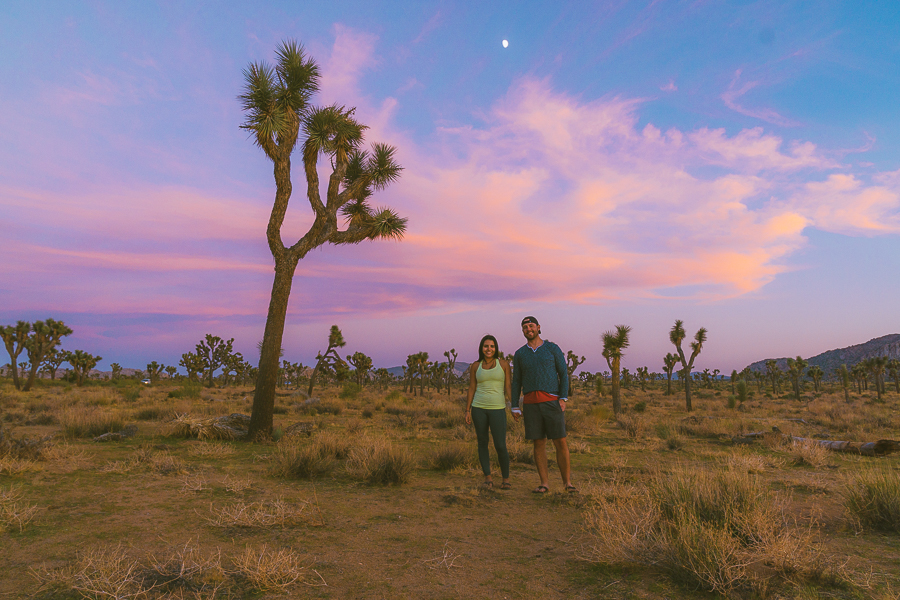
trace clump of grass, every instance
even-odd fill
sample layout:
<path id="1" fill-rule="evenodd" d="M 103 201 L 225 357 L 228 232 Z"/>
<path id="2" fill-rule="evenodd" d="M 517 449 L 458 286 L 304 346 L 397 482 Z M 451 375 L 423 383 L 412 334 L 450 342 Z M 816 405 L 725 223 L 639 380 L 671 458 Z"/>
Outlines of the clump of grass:
<path id="1" fill-rule="evenodd" d="M 360 387 L 357 383 L 353 382 L 349 382 L 344 384 L 339 394 L 339 398 L 345 400 L 352 399 L 356 399 L 359 395 L 361 391 Z"/>
<path id="2" fill-rule="evenodd" d="M 741 380 L 736 383 L 736 395 L 738 402 L 742 404 L 746 402 L 748 398 L 748 386 L 746 381 Z"/>
<path id="3" fill-rule="evenodd" d="M 316 524 L 321 520 L 317 504 L 309 501 L 301 501 L 297 503 L 290 503 L 278 498 L 271 501 L 247 502 L 239 502 L 219 508 L 210 505 L 210 515 L 206 521 L 215 527 L 235 527 L 268 529 L 275 527 L 283 527 L 302 524 Z"/>
<path id="4" fill-rule="evenodd" d="M 282 441 L 276 448 L 271 457 L 272 463 L 271 471 L 273 475 L 286 478 L 309 479 L 330 473 L 334 470 L 336 464 L 333 457 L 321 453 L 319 448 L 312 444 L 302 444 Z"/>
<path id="5" fill-rule="evenodd" d="M 635 403 L 633 407 L 634 412 L 638 413 L 642 413 L 646 411 L 647 405 L 647 403 L 643 401 L 642 401 Z"/>
<path id="6" fill-rule="evenodd" d="M 396 446 L 384 439 L 370 439 L 353 447 L 347 465 L 348 472 L 353 476 L 371 485 L 400 485 L 409 482 L 415 468 L 415 460 L 409 451 L 401 446 Z"/>
<path id="7" fill-rule="evenodd" d="M 809 466 L 816 469 L 820 468 L 830 463 L 831 457 L 828 449 L 812 440 L 793 440 L 791 444 L 791 454 L 794 464 L 801 466 Z"/>
<path id="8" fill-rule="evenodd" d="M 198 383 L 194 383 L 189 381 L 182 384 L 179 389 L 173 390 L 168 393 L 168 398 L 179 399 L 199 399 L 201 396 L 202 386 Z"/>
<path id="9" fill-rule="evenodd" d="M 636 440 L 644 436 L 645 426 L 643 419 L 635 415 L 620 415 L 617 421 L 618 426 L 623 429 L 627 437 L 633 440 Z"/>
<path id="10" fill-rule="evenodd" d="M 507 448 L 511 461 L 516 463 L 534 465 L 534 457 L 533 444 L 517 438 L 511 438 L 507 440 Z"/>
<path id="11" fill-rule="evenodd" d="M 844 506 L 849 515 L 857 521 L 860 526 L 892 533 L 900 533 L 900 481 L 895 472 L 887 470 L 867 469 L 850 476 L 845 485 L 844 498 Z"/>
<path id="12" fill-rule="evenodd" d="M 616 497 L 597 495 L 586 513 L 588 529 L 594 533 L 593 560 L 613 564 L 654 564 L 664 569 L 676 582 L 729 596 L 738 590 L 752 590 L 759 582 L 750 566 L 764 564 L 772 570 L 771 577 L 781 577 L 781 581 L 806 576 L 815 578 L 821 575 L 821 563 L 808 531 L 792 528 L 783 511 L 784 501 L 766 488 L 759 479 L 744 472 L 725 470 L 710 472 L 680 468 L 655 475 L 647 487 Z"/>
<path id="13" fill-rule="evenodd" d="M 374 414 L 372 410 L 368 408 L 365 408 L 361 413 L 362 417 L 365 418 L 369 419 L 373 418 Z"/>
<path id="14" fill-rule="evenodd" d="M 190 448 L 189 453 L 194 456 L 207 457 L 222 458 L 233 455 L 236 451 L 234 447 L 228 444 L 211 442 L 200 442 L 195 444 Z"/>
<path id="15" fill-rule="evenodd" d="M 111 412 L 97 408 L 82 409 L 68 408 L 60 414 L 60 422 L 64 433 L 67 437 L 78 438 L 96 437 L 103 434 L 122 430 L 125 426 L 125 422 L 121 414 L 117 412 Z"/>
<path id="16" fill-rule="evenodd" d="M 393 390 L 385 396 L 385 401 L 391 402 L 401 399 L 402 395 L 400 391 L 395 389 Z"/>
<path id="17" fill-rule="evenodd" d="M 20 491 L 11 487 L 7 489 L 0 488 L 0 531 L 17 530 L 21 532 L 34 517 L 38 511 L 38 507 L 23 501 L 22 496 Z"/>
<path id="18" fill-rule="evenodd" d="M 159 421 L 173 415 L 171 411 L 158 406 L 153 406 L 149 407 L 145 407 L 137 410 L 133 413 L 133 419 L 141 421 Z"/>
<path id="19" fill-rule="evenodd" d="M 123 399 L 127 402 L 132 403 L 136 401 L 140 398 L 141 393 L 141 389 L 137 387 L 124 387 L 118 389 Z"/>
<path id="20" fill-rule="evenodd" d="M 458 467 L 469 466 L 474 464 L 474 458 L 470 445 L 458 443 L 443 444 L 432 449 L 426 457 L 426 464 L 432 469 L 444 471 L 448 471 Z"/>
<path id="21" fill-rule="evenodd" d="M 318 576 L 315 571 L 311 571 L 304 566 L 300 557 L 294 551 L 285 549 L 277 550 L 271 550 L 264 545 L 259 549 L 254 549 L 248 546 L 243 554 L 235 559 L 236 572 L 241 576 L 247 579 L 255 589 L 265 592 L 278 592 L 285 593 L 294 586 L 302 583 L 309 584 L 316 580 L 309 576 L 313 573 Z"/>

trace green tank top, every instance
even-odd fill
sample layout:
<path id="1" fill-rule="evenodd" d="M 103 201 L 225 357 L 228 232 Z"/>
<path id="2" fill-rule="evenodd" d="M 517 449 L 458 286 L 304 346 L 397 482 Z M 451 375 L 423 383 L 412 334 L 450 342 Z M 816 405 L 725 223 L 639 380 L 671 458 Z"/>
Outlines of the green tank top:
<path id="1" fill-rule="evenodd" d="M 483 369 L 480 362 L 476 372 L 477 387 L 473 399 L 472 406 L 484 409 L 505 409 L 506 405 L 504 392 L 505 382 L 505 373 L 499 362 L 496 360 L 494 368 L 487 370 Z"/>

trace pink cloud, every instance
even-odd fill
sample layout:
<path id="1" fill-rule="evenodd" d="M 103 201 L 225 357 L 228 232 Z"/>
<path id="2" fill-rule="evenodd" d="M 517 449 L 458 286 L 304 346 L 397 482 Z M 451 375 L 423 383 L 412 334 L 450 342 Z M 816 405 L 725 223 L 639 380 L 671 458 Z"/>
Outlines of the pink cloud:
<path id="1" fill-rule="evenodd" d="M 750 108 L 738 103 L 738 100 L 751 90 L 759 85 L 760 81 L 748 81 L 741 83 L 742 70 L 738 69 L 736 72 L 726 91 L 722 93 L 721 98 L 727 107 L 741 114 L 762 120 L 777 125 L 788 127 L 800 125 L 799 123 L 783 116 L 771 108 Z"/>

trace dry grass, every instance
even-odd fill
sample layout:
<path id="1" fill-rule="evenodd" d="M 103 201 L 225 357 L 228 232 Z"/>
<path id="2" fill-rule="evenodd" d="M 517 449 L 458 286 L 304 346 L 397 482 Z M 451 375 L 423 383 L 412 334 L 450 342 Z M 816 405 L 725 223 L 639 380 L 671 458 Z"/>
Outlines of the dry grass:
<path id="1" fill-rule="evenodd" d="M 236 451 L 233 446 L 223 443 L 202 442 L 192 446 L 188 452 L 193 456 L 215 458 L 224 458 L 233 455 Z"/>
<path id="2" fill-rule="evenodd" d="M 107 433 L 121 431 L 125 426 L 125 420 L 120 412 L 92 407 L 94 408 L 67 408 L 60 413 L 59 420 L 65 436 L 72 438 L 92 438 Z"/>
<path id="3" fill-rule="evenodd" d="M 241 479 L 228 475 L 223 482 L 223 484 L 226 490 L 233 493 L 239 493 L 252 488 L 252 484 L 249 477 Z"/>
<path id="4" fill-rule="evenodd" d="M 415 469 L 416 462 L 409 450 L 404 447 L 395 445 L 385 439 L 379 438 L 361 438 L 360 443 L 352 448 L 347 465 L 347 469 L 351 476 L 373 485 L 399 485 L 409 482 Z"/>
<path id="5" fill-rule="evenodd" d="M 293 551 L 288 549 L 272 550 L 264 545 L 258 549 L 254 549 L 248 546 L 242 555 L 235 559 L 236 572 L 250 582 L 254 588 L 266 592 L 279 592 L 284 593 L 298 584 L 316 585 L 324 583 L 315 571 L 304 566 L 300 556 Z M 315 573 L 315 578 L 310 576 Z"/>
<path id="6" fill-rule="evenodd" d="M 33 460 L 23 459 L 19 459 L 8 455 L 0 457 L 0 475 L 11 476 L 21 475 L 29 472 L 33 472 L 42 470 L 42 466 Z"/>
<path id="7" fill-rule="evenodd" d="M 793 440 L 791 443 L 790 455 L 794 464 L 800 466 L 809 466 L 815 469 L 818 469 L 830 464 L 832 461 L 831 451 L 812 440 Z"/>
<path id="8" fill-rule="evenodd" d="M 900 479 L 895 471 L 869 468 L 847 477 L 844 493 L 844 507 L 851 518 L 861 527 L 893 533 L 900 533 Z"/>
<path id="9" fill-rule="evenodd" d="M 623 430 L 629 439 L 636 440 L 643 438 L 645 433 L 646 427 L 645 421 L 642 417 L 635 415 L 621 415 L 617 420 L 617 425 Z"/>
<path id="10" fill-rule="evenodd" d="M 726 595 L 740 589 L 751 590 L 759 586 L 751 565 L 768 564 L 782 579 L 800 573 L 819 573 L 819 557 L 808 531 L 793 526 L 785 517 L 783 499 L 765 488 L 757 477 L 738 471 L 706 472 L 681 468 L 670 472 L 656 474 L 647 487 L 637 492 L 630 488 L 622 497 L 596 497 L 586 514 L 587 527 L 594 535 L 592 560 L 609 563 L 634 563 L 661 567 L 676 581 Z"/>
<path id="11" fill-rule="evenodd" d="M 277 527 L 283 528 L 288 526 L 304 524 L 311 525 L 321 524 L 321 515 L 317 503 L 305 500 L 294 503 L 287 502 L 279 498 L 271 501 L 247 502 L 239 502 L 220 508 L 210 505 L 210 515 L 206 521 L 215 527 L 238 527 L 267 529 Z"/>
<path id="12" fill-rule="evenodd" d="M 468 467 L 476 464 L 476 459 L 470 444 L 463 444 L 459 442 L 452 442 L 447 444 L 438 446 L 432 449 L 426 456 L 425 463 L 428 467 L 436 470 L 447 471 L 461 467 Z"/>
<path id="13" fill-rule="evenodd" d="M 23 531 L 32 520 L 38 511 L 37 505 L 32 505 L 27 502 L 23 501 L 21 492 L 13 487 L 6 489 L 0 488 L 0 531 L 16 530 Z"/>

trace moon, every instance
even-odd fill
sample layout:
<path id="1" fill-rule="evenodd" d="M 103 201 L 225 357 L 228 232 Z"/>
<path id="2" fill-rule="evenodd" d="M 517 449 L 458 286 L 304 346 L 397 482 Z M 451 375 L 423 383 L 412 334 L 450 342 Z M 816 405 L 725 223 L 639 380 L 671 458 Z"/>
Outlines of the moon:
<path id="1" fill-rule="evenodd" d="M 508 40 L 504 39 L 503 41 L 502 39 L 502 46 L 505 48 L 507 48 L 509 44 Z"/>

